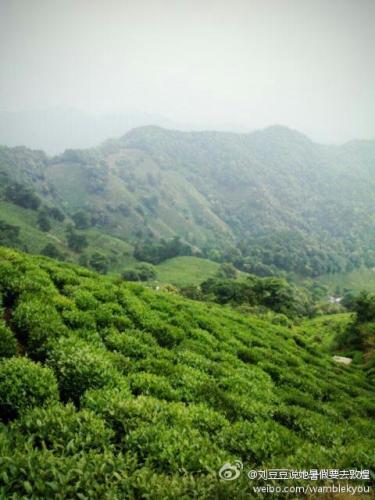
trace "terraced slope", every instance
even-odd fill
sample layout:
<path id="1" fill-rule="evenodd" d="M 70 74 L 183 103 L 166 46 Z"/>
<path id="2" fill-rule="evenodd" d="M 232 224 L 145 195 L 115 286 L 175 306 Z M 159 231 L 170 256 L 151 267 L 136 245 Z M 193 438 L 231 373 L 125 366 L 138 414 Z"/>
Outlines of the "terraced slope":
<path id="1" fill-rule="evenodd" d="M 256 496 L 244 472 L 236 482 L 219 480 L 218 471 L 225 462 L 243 461 L 245 470 L 278 467 L 297 469 L 323 468 L 346 469 L 374 467 L 375 429 L 371 420 L 375 411 L 373 392 L 359 369 L 335 365 L 329 355 L 298 333 L 218 306 L 190 301 L 174 295 L 154 292 L 141 286 L 114 282 L 85 269 L 1 248 L 0 253 L 0 291 L 3 305 L 0 341 L 2 359 L 0 363 L 0 498 L 243 498 Z"/>

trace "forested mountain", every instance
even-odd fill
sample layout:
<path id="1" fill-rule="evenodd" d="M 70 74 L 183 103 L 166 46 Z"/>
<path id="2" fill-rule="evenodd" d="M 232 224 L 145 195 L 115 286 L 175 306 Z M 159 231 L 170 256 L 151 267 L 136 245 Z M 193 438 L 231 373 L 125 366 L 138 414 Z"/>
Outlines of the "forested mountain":
<path id="1" fill-rule="evenodd" d="M 45 204 L 58 207 L 67 217 L 65 224 L 73 221 L 77 230 L 92 230 L 109 236 L 132 246 L 138 259 L 156 263 L 175 255 L 192 253 L 220 261 L 231 261 L 240 269 L 260 275 L 276 274 L 281 270 L 306 276 L 313 276 L 340 271 L 348 271 L 362 265 L 375 267 L 375 141 L 354 141 L 338 147 L 316 144 L 298 132 L 279 126 L 248 134 L 213 132 L 178 132 L 151 126 L 132 130 L 120 139 L 110 140 L 95 149 L 85 150 L 68 150 L 60 156 L 49 158 L 42 153 L 22 148 L 1 148 L 0 153 L 0 167 L 4 184 L 18 182 L 32 188 Z M 5 202 L 14 202 L 7 194 L 3 198 Z"/>

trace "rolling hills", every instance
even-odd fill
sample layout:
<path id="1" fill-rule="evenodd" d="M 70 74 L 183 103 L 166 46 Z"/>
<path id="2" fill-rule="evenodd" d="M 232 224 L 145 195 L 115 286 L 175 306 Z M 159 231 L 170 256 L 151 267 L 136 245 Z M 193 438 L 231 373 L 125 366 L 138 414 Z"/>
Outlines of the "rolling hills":
<path id="1" fill-rule="evenodd" d="M 360 367 L 336 365 L 328 353 L 307 336 L 297 330 L 283 327 L 215 305 L 191 301 L 173 294 L 153 291 L 137 284 L 123 283 L 77 266 L 0 248 L 0 294 L 2 306 L 0 329 L 0 472 L 0 496 L 55 498 L 241 498 L 256 497 L 252 488 L 255 483 L 247 478 L 246 471 L 270 468 L 311 469 L 368 469 L 374 467 L 375 434 L 372 420 L 375 409 L 373 389 Z M 218 470 L 227 462 L 234 464 L 236 459 L 244 464 L 244 472 L 237 481 L 218 480 Z"/>
<path id="2" fill-rule="evenodd" d="M 81 230 L 89 240 L 87 260 L 95 250 L 94 240 L 103 234 L 109 237 L 116 255 L 105 245 L 97 248 L 107 259 L 109 268 L 119 269 L 130 260 L 133 248 L 179 237 L 192 254 L 216 261 L 231 261 L 238 269 L 260 275 L 270 275 L 284 272 L 293 275 L 315 277 L 335 273 L 348 273 L 360 267 L 373 267 L 375 263 L 375 206 L 374 189 L 375 141 L 356 141 L 339 146 L 316 144 L 300 133 L 278 125 L 248 134 L 216 132 L 180 132 L 149 126 L 132 130 L 119 139 L 110 140 L 95 148 L 87 150 L 68 150 L 59 156 L 47 157 L 44 153 L 23 148 L 0 148 L 0 170 L 3 185 L 16 182 L 33 190 L 46 206 L 57 206 L 67 218 L 60 229 L 53 220 L 49 235 L 40 230 L 29 209 L 18 214 L 19 226 L 26 225 L 34 234 L 30 248 L 38 252 L 52 235 L 58 248 L 69 259 L 77 261 L 80 255 L 69 249 L 61 232 L 77 213 L 85 212 L 87 220 Z M 1 218 L 6 224 L 11 218 L 3 196 Z M 26 228 L 21 228 L 20 237 L 27 244 Z"/>

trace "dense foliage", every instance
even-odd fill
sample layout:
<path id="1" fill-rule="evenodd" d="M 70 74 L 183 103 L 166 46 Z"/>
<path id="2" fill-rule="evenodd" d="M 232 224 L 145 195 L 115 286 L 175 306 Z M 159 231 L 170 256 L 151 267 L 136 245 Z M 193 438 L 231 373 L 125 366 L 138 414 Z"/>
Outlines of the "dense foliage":
<path id="1" fill-rule="evenodd" d="M 192 255 L 192 250 L 191 246 L 183 242 L 177 237 L 170 240 L 166 240 L 162 239 L 156 242 L 146 242 L 137 244 L 134 251 L 134 256 L 137 260 L 148 262 L 152 264 L 157 264 L 171 258 L 178 256 L 188 256 Z"/>
<path id="2" fill-rule="evenodd" d="M 122 279 L 129 281 L 145 281 L 154 280 L 157 275 L 155 268 L 150 264 L 145 263 L 141 263 L 134 267 L 135 268 L 130 268 L 123 271 L 122 275 Z"/>
<path id="3" fill-rule="evenodd" d="M 201 192 L 209 202 L 208 208 L 230 228 L 238 243 L 229 246 L 227 237 L 223 245 L 213 245 L 212 238 L 205 249 L 210 258 L 225 258 L 237 263 L 243 269 L 261 275 L 272 274 L 278 269 L 316 276 L 321 274 L 352 269 L 362 264 L 373 266 L 375 262 L 374 245 L 373 165 L 375 156 L 375 144 L 370 141 L 349 143 L 340 147 L 329 147 L 315 144 L 303 135 L 282 127 L 274 127 L 250 134 L 198 133 L 183 133 L 145 126 L 124 136 L 122 144 L 141 150 L 160 163 L 163 172 L 176 172 Z"/>
<path id="4" fill-rule="evenodd" d="M 259 469 L 278 467 L 299 469 L 320 468 L 350 469 L 374 467 L 373 452 L 375 445 L 373 388 L 359 368 L 340 366 L 297 331 L 283 327 L 215 305 L 187 300 L 177 295 L 153 291 L 138 284 L 116 282 L 87 270 L 40 257 L 28 256 L 9 249 L 0 249 L 0 289 L 4 318 L 0 334 L 16 338 L 18 351 L 0 352 L 0 397 L 2 425 L 0 429 L 0 497 L 31 498 L 245 498 L 253 495 L 250 482 L 244 474 L 237 481 L 227 482 L 218 479 L 218 470 L 226 462 L 242 460 L 246 468 Z"/>
<path id="5" fill-rule="evenodd" d="M 375 293 L 362 293 L 352 302 L 351 307 L 355 314 L 354 319 L 342 333 L 338 338 L 338 347 L 348 352 L 348 354 L 355 356 L 360 353 L 360 358 L 365 364 L 367 373 L 372 382 L 375 383 Z"/>
<path id="6" fill-rule="evenodd" d="M 17 226 L 9 224 L 2 220 L 0 220 L 0 245 L 12 247 L 20 244 L 19 236 L 20 228 Z"/>
<path id="7" fill-rule="evenodd" d="M 212 301 L 222 304 L 229 304 L 233 306 L 248 306 L 248 310 L 254 310 L 268 309 L 285 315 L 291 318 L 301 316 L 306 316 L 313 313 L 314 300 L 307 290 L 288 284 L 285 280 L 277 278 L 259 278 L 249 274 L 248 277 L 240 280 L 230 279 L 226 279 L 221 277 L 211 278 L 201 283 L 199 287 L 194 286 L 182 287 L 182 294 L 190 298 L 208 301 Z M 220 269 L 218 274 L 222 274 L 222 269 Z"/>

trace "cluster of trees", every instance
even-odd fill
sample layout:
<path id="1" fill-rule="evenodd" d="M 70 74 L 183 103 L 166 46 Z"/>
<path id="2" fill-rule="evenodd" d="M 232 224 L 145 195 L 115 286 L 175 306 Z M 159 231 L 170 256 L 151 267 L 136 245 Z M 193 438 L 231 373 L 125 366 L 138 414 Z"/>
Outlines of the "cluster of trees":
<path id="1" fill-rule="evenodd" d="M 150 281 L 156 279 L 157 274 L 154 266 L 150 264 L 143 263 L 139 264 L 133 268 L 125 269 L 122 274 L 122 278 L 126 281 Z"/>
<path id="2" fill-rule="evenodd" d="M 97 226 L 101 228 L 108 228 L 113 227 L 113 223 L 108 215 L 107 211 L 114 211 L 111 206 L 106 206 L 107 210 L 94 207 L 90 207 L 83 210 L 79 210 L 73 213 L 71 216 L 72 219 L 76 228 L 82 230 L 87 229 L 93 226 Z"/>
<path id="3" fill-rule="evenodd" d="M 299 275 L 306 277 L 315 278 L 321 275 L 343 272 L 349 272 L 362 266 L 371 267 L 375 265 L 375 253 L 358 242 L 358 247 L 353 250 L 351 244 L 349 249 L 333 240 L 322 245 L 319 240 L 312 237 L 308 238 L 297 231 L 275 231 L 270 234 L 260 234 L 242 239 L 236 244 L 223 243 L 220 245 L 212 243 L 203 247 L 204 256 L 217 262 L 230 262 L 238 269 L 259 276 Z"/>
<path id="4" fill-rule="evenodd" d="M 86 235 L 80 233 L 76 231 L 72 225 L 69 225 L 66 230 L 66 235 L 67 241 L 69 248 L 75 252 L 79 253 L 83 251 L 88 245 L 88 241 Z"/>
<path id="5" fill-rule="evenodd" d="M 153 291 L 138 284 L 111 281 L 88 270 L 0 248 L 0 302 L 2 306 L 0 326 L 0 417 L 1 425 L 0 454 L 1 460 L 0 491 L 4 498 L 157 498 L 229 498 L 252 497 L 255 483 L 243 474 L 235 481 L 218 480 L 217 472 L 226 462 L 249 461 L 258 468 L 314 469 L 335 459 L 335 467 L 341 470 L 368 468 L 375 444 L 373 391 L 359 371 L 338 369 L 327 354 L 296 331 L 240 314 L 232 309 L 186 300 L 177 295 Z"/>
<path id="6" fill-rule="evenodd" d="M 5 197 L 6 201 L 10 202 L 25 208 L 33 210 L 37 210 L 41 204 L 41 200 L 35 193 L 33 189 L 19 183 L 11 183 L 6 187 L 5 192 Z"/>
<path id="7" fill-rule="evenodd" d="M 63 222 L 65 218 L 64 214 L 59 208 L 55 207 L 46 206 L 42 206 L 42 208 L 38 212 L 37 225 L 42 231 L 47 232 L 51 230 L 52 226 L 52 221 L 54 220 L 59 222 Z"/>
<path id="8" fill-rule="evenodd" d="M 230 304 L 234 306 L 246 306 L 267 309 L 284 315 L 290 318 L 305 316 L 309 315 L 313 313 L 313 301 L 307 290 L 295 287 L 282 279 L 272 277 L 268 278 L 261 278 L 254 276 L 250 276 L 245 279 L 230 279 L 219 275 L 218 277 L 209 279 L 201 283 L 200 287 L 186 287 L 182 289 L 182 293 L 190 298 L 207 301 L 212 301 L 222 304 Z"/>
<path id="9" fill-rule="evenodd" d="M 178 236 L 169 240 L 162 239 L 155 242 L 145 242 L 136 244 L 134 251 L 134 257 L 138 260 L 154 264 L 162 263 L 165 260 L 178 256 L 187 256 L 192 255 L 193 251 L 190 245 L 182 241 Z"/>

